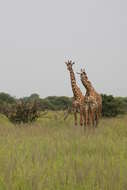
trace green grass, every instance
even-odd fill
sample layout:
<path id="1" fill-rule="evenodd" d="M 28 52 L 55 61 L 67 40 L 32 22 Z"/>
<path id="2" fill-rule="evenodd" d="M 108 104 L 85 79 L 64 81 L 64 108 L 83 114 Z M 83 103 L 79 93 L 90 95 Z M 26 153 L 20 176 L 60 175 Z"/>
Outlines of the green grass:
<path id="1" fill-rule="evenodd" d="M 111 119 L 102 119 L 97 129 L 86 129 L 85 131 L 79 127 L 75 128 L 71 116 L 64 123 L 60 113 L 57 119 L 55 113 L 48 113 L 44 118 L 40 118 L 37 122 L 31 125 L 25 125 L 15 126 L 9 122 L 6 118 L 1 115 L 0 118 L 0 190 L 122 190 L 127 189 L 127 116 Z"/>

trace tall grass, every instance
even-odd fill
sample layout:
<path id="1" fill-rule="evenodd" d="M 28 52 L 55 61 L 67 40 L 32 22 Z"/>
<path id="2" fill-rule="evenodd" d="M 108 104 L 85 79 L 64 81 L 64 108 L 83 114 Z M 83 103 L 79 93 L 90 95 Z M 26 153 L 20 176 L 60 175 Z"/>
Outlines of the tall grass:
<path id="1" fill-rule="evenodd" d="M 58 120 L 54 119 L 53 113 L 50 113 L 47 118 L 43 119 L 41 118 L 35 123 L 31 125 L 26 125 L 14 126 L 6 120 L 4 126 L 4 121 L 1 122 L 1 116 L 0 119 L 0 190 L 122 190 L 127 189 L 127 116 L 114 119 L 102 119 L 97 129 L 86 129 L 85 132 L 82 128 L 73 126 L 73 122 L 71 117 L 65 122 L 61 119 Z"/>

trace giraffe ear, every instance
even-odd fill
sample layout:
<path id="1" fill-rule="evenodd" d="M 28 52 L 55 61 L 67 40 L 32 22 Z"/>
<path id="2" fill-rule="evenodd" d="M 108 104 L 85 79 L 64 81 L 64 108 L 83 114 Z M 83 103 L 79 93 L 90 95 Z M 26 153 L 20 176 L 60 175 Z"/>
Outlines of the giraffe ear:
<path id="1" fill-rule="evenodd" d="M 76 62 L 72 62 L 72 65 L 76 64 L 74 63 Z"/>

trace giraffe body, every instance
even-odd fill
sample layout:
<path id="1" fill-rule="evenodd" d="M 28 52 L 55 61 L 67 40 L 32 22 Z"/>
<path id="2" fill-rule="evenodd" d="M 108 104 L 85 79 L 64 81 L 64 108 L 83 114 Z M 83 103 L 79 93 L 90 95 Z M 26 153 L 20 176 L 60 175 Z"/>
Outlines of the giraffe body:
<path id="1" fill-rule="evenodd" d="M 86 93 L 85 98 L 86 96 L 85 100 L 89 108 L 88 111 L 89 112 L 88 115 L 89 115 L 88 118 L 90 118 L 92 122 L 93 125 L 95 125 L 95 119 L 96 121 L 96 126 L 98 123 L 99 119 L 101 115 L 102 109 L 102 100 L 101 95 L 97 93 L 95 89 L 93 87 L 91 83 L 88 79 L 86 72 L 83 70 L 82 69 L 80 75 L 82 83 L 86 89 Z"/>
<path id="2" fill-rule="evenodd" d="M 80 124 L 82 127 L 83 123 L 83 118 L 85 121 L 85 117 L 83 113 L 85 112 L 83 112 L 84 102 L 85 98 L 81 91 L 79 87 L 77 86 L 74 72 L 72 67 L 74 63 L 71 62 L 73 61 L 69 61 L 64 63 L 67 65 L 67 69 L 68 69 L 70 73 L 71 85 L 73 93 L 73 97 L 72 106 L 74 112 L 75 124 L 76 126 L 77 124 L 77 113 L 79 109 L 80 113 Z"/>

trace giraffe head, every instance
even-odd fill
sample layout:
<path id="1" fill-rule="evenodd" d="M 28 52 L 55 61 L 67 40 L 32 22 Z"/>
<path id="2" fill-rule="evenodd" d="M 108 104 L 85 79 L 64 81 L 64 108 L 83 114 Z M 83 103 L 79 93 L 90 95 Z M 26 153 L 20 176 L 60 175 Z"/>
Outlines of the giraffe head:
<path id="1" fill-rule="evenodd" d="M 88 79 L 87 75 L 85 71 L 85 69 L 81 69 L 81 72 L 77 72 L 77 74 L 79 74 L 81 79 L 84 79 L 84 76 L 87 80 Z"/>
<path id="2" fill-rule="evenodd" d="M 67 65 L 67 68 L 70 72 L 72 70 L 72 66 L 76 63 L 74 61 L 73 63 L 70 59 L 70 62 L 68 59 L 68 61 L 64 63 Z"/>

